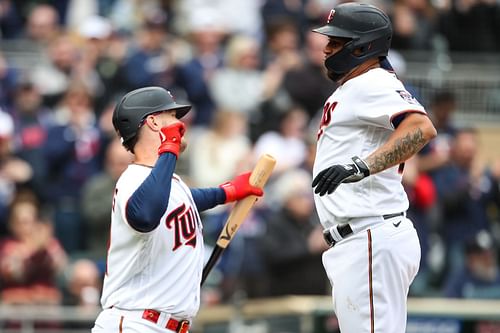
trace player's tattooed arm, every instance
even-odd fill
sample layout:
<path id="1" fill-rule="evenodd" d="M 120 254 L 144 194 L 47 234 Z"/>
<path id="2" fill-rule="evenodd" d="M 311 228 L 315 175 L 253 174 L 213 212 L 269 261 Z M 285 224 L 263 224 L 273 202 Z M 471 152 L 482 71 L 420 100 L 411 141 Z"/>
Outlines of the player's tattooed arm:
<path id="1" fill-rule="evenodd" d="M 374 174 L 401 163 L 405 161 L 415 154 L 436 135 L 436 131 L 432 123 L 426 115 L 418 114 L 411 114 L 401 123 L 391 136 L 386 143 L 366 158 L 364 160 L 368 166 L 371 174 Z"/>

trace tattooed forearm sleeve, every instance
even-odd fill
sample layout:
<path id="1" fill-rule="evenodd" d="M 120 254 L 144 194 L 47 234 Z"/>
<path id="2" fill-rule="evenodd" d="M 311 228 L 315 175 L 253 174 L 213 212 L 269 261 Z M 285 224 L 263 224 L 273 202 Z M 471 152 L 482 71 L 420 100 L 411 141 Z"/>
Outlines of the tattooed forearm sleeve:
<path id="1" fill-rule="evenodd" d="M 420 150 L 428 141 L 420 128 L 415 128 L 402 137 L 398 137 L 391 139 L 379 149 L 365 159 L 365 163 L 368 165 L 371 174 L 377 173 L 395 165 L 402 163 Z"/>

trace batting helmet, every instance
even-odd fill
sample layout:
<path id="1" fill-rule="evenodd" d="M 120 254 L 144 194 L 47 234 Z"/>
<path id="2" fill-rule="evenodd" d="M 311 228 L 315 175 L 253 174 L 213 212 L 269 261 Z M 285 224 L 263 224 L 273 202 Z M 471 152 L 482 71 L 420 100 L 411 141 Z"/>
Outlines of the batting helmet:
<path id="1" fill-rule="evenodd" d="M 339 5 L 332 9 L 325 25 L 312 31 L 331 37 L 347 38 L 349 40 L 340 51 L 328 57 L 325 61 L 325 67 L 340 77 L 370 58 L 387 56 L 390 47 L 392 35 L 392 28 L 390 20 L 385 13 L 373 5 L 354 3 L 345 3 Z M 360 54 L 353 54 L 356 49 L 361 50 Z"/>
<path id="2" fill-rule="evenodd" d="M 139 127 L 146 116 L 160 111 L 175 110 L 177 119 L 181 118 L 191 109 L 191 105 L 182 105 L 176 103 L 171 93 L 163 88 L 151 86 L 134 90 L 126 94 L 117 105 L 114 110 L 112 120 L 114 127 L 122 139 L 122 143 L 125 145 L 131 140 L 136 137 Z"/>

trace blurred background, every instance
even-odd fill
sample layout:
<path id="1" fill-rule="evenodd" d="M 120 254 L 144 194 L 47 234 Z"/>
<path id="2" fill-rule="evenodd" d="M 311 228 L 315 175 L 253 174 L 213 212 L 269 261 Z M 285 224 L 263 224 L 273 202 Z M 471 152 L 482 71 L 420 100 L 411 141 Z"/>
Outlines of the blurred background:
<path id="1" fill-rule="evenodd" d="M 114 183 L 133 157 L 121 147 L 110 121 L 115 103 L 129 90 L 153 84 L 170 90 L 179 101 L 192 103 L 193 109 L 185 118 L 189 147 L 179 159 L 176 172 L 192 187 L 213 187 L 252 167 L 263 152 L 274 155 L 279 162 L 266 187 L 265 197 L 258 202 L 202 289 L 202 309 L 192 332 L 340 332 L 332 309 L 329 285 L 321 263 L 321 253 L 326 249 L 314 208 L 310 185 L 317 130 L 324 101 L 337 87 L 327 79 L 323 67 L 325 37 L 310 31 L 323 24 L 331 8 L 342 1 L 328 0 L 0 0 L 0 332 L 88 332 L 98 312 Z M 500 332 L 500 1 L 494 0 L 380 0 L 371 2 L 386 11 L 393 21 L 394 36 L 389 58 L 408 90 L 425 106 L 438 131 L 438 137 L 405 165 L 404 184 L 412 203 L 409 212 L 421 239 L 422 259 L 419 273 L 410 291 L 408 332 Z M 208 256 L 231 207 L 218 207 L 202 214 Z"/>

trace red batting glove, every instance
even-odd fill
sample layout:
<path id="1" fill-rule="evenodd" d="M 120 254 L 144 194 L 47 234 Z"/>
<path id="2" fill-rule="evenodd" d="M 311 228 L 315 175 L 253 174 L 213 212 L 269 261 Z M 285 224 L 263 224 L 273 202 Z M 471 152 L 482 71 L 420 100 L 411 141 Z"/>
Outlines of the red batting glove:
<path id="1" fill-rule="evenodd" d="M 162 154 L 166 152 L 170 152 L 174 154 L 178 157 L 181 145 L 181 141 L 183 136 L 185 132 L 185 127 L 184 123 L 180 122 L 175 123 L 165 127 L 161 128 L 159 134 L 161 141 L 161 143 L 158 149 L 158 155 Z"/>
<path id="2" fill-rule="evenodd" d="M 226 199 L 225 203 L 236 201 L 244 198 L 251 195 L 259 196 L 259 197 L 263 195 L 263 191 L 261 188 L 254 186 L 249 183 L 250 172 L 246 172 L 237 176 L 233 180 L 223 183 L 219 187 L 223 189 L 226 195 Z"/>

